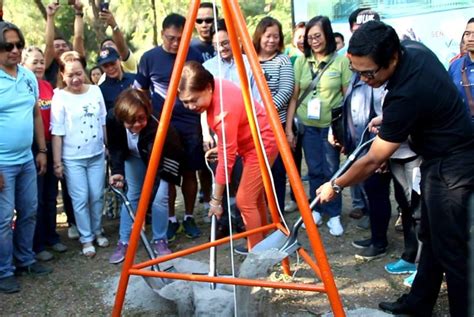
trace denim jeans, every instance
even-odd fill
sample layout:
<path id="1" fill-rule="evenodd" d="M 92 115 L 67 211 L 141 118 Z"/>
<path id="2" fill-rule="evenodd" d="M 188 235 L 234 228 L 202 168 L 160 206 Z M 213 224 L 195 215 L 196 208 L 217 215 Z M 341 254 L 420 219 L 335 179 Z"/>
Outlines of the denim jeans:
<path id="1" fill-rule="evenodd" d="M 152 213 L 152 234 L 153 240 L 167 240 L 168 216 L 168 183 L 161 178 L 158 188 L 151 205 Z M 136 157 L 129 155 L 125 161 L 125 177 L 127 182 L 128 188 L 127 196 L 131 204 L 133 210 L 136 211 L 141 194 L 146 171 L 146 167 L 141 158 Z M 122 205 L 121 211 L 119 233 L 119 241 L 125 244 L 128 244 L 133 223 L 124 205 Z"/>
<path id="2" fill-rule="evenodd" d="M 82 244 L 94 241 L 96 236 L 101 234 L 101 220 L 103 207 L 104 177 L 105 173 L 104 152 L 93 157 L 81 159 L 63 159 L 64 169 L 69 193 L 71 197 L 75 216 L 76 223 L 80 236 L 80 241 Z"/>
<path id="3" fill-rule="evenodd" d="M 15 259 L 17 266 L 27 266 L 35 263 L 35 255 L 32 248 L 36 222 L 37 202 L 37 183 L 35 162 L 32 160 L 26 163 L 14 165 L 0 165 L 0 172 L 3 176 L 5 184 L 4 188 L 0 193 L 0 278 L 12 276 L 14 272 L 13 258 Z M 12 229 L 14 210 L 16 210 L 15 230 Z"/>
<path id="4" fill-rule="evenodd" d="M 46 245 L 53 245 L 61 241 L 56 231 L 56 222 L 57 210 L 56 206 L 57 202 L 58 186 L 58 180 L 54 174 L 53 161 L 51 143 L 48 143 L 47 162 L 47 170 L 44 176 L 37 176 L 38 182 L 38 204 L 36 226 L 35 230 L 33 248 L 36 254 L 37 253 L 44 251 Z"/>
<path id="5" fill-rule="evenodd" d="M 352 202 L 352 208 L 355 209 L 360 209 L 365 213 L 363 214 L 367 214 L 368 210 L 368 209 L 366 202 L 365 193 L 362 182 L 361 184 L 357 184 L 352 186 L 350 186 L 350 191 Z"/>
<path id="6" fill-rule="evenodd" d="M 304 128 L 302 144 L 305 158 L 308 168 L 308 172 L 310 188 L 310 192 L 309 194 L 311 201 L 315 199 L 315 192 L 318 187 L 329 180 L 339 167 L 339 153 L 335 148 L 331 146 L 327 139 L 328 137 L 328 128 L 319 128 L 305 125 Z M 341 195 L 338 195 L 334 200 L 318 207 L 319 211 L 327 213 L 331 217 L 339 216 L 341 214 L 342 202 Z"/>

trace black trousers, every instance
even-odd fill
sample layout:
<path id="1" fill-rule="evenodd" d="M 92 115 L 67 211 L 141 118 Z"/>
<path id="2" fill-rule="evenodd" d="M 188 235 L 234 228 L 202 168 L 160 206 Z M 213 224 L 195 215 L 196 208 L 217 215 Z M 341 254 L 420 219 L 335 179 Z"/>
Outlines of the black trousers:
<path id="1" fill-rule="evenodd" d="M 452 317 L 468 316 L 468 256 L 469 228 L 468 201 L 474 190 L 474 150 L 471 150 L 424 162 L 421 167 L 422 178 L 421 182 L 422 194 L 422 211 L 419 238 L 423 243 L 417 274 L 407 300 L 408 304 L 416 309 L 418 316 L 431 316 L 439 292 L 443 277 L 445 272 L 448 291 L 450 313 Z"/>

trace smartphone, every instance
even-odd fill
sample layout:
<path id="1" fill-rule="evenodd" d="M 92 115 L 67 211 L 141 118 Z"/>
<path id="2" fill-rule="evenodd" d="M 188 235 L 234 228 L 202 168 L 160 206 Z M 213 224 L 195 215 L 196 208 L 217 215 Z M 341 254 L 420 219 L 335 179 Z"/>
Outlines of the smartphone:
<path id="1" fill-rule="evenodd" d="M 61 3 L 59 2 L 63 2 L 63 4 L 73 5 L 75 4 L 75 0 L 69 0 L 65 1 L 67 0 L 59 1 L 61 0 L 57 0 L 54 2 L 58 5 Z"/>
<path id="2" fill-rule="evenodd" d="M 109 8 L 109 3 L 107 2 L 101 2 L 100 5 L 100 10 L 103 11 L 107 10 L 108 12 Z"/>

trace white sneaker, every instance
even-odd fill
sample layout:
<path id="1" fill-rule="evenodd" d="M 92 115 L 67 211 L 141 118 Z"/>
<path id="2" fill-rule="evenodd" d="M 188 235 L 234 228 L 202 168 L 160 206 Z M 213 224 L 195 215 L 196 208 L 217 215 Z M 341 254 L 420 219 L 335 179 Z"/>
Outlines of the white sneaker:
<path id="1" fill-rule="evenodd" d="M 313 211 L 312 213 L 313 219 L 315 223 L 317 226 L 321 226 L 323 222 L 322 217 L 320 213 L 316 211 Z M 304 222 L 302 225 L 303 230 L 304 229 L 306 228 Z"/>
<path id="2" fill-rule="evenodd" d="M 71 225 L 68 229 L 68 238 L 71 239 L 79 239 L 80 236 L 76 226 L 75 225 Z"/>
<path id="3" fill-rule="evenodd" d="M 334 236 L 340 236 L 342 235 L 344 231 L 340 221 L 340 216 L 337 216 L 330 218 L 329 221 L 328 220 L 327 225 L 329 229 L 330 234 Z"/>
<path id="4" fill-rule="evenodd" d="M 284 209 L 285 212 L 292 212 L 296 211 L 298 207 L 295 201 L 291 200 L 285 204 Z"/>

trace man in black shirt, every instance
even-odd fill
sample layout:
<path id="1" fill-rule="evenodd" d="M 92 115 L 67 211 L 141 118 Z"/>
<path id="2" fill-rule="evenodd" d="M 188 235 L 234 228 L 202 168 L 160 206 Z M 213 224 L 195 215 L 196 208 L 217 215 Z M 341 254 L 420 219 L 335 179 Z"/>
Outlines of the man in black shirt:
<path id="1" fill-rule="evenodd" d="M 468 298 L 467 266 L 469 233 L 468 224 L 468 200 L 474 189 L 474 140 L 469 116 L 461 99 L 447 72 L 433 53 L 420 43 L 410 41 L 402 44 L 393 28 L 381 22 L 370 21 L 360 27 L 351 38 L 348 53 L 353 71 L 357 72 L 366 83 L 373 87 L 379 87 L 386 83 L 386 93 L 383 103 L 383 119 L 379 122 L 372 122 L 372 126 L 381 124 L 379 133 L 367 154 L 359 160 L 344 174 L 331 182 L 322 185 L 318 190 L 322 203 L 331 200 L 345 187 L 360 182 L 369 176 L 396 151 L 402 142 L 408 139 L 416 152 L 423 156 L 424 162 L 421 167 L 422 217 L 419 237 L 423 243 L 417 275 L 410 292 L 392 303 L 384 302 L 378 305 L 384 310 L 397 314 L 407 314 L 419 316 L 431 316 L 445 272 L 447 283 L 451 316 L 467 316 Z"/>

